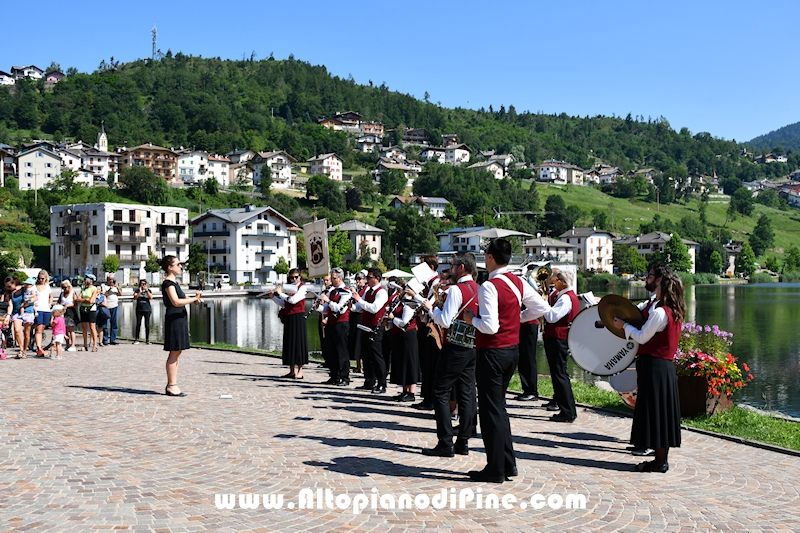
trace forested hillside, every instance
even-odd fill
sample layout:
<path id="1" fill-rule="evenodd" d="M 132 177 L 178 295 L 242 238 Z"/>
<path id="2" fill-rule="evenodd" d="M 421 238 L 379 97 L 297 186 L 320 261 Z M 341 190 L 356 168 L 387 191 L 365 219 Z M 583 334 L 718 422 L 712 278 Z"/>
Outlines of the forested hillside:
<path id="1" fill-rule="evenodd" d="M 741 155 L 741 145 L 705 133 L 675 132 L 664 117 L 572 117 L 519 112 L 511 104 L 485 110 L 449 109 L 393 91 L 372 81 L 365 85 L 331 75 L 324 66 L 315 66 L 290 58 L 286 60 L 236 61 L 168 54 L 159 61 L 143 60 L 111 67 L 104 61 L 101 69 L 91 74 L 73 73 L 48 91 L 42 82 L 20 81 L 14 89 L 0 88 L 0 142 L 16 142 L 36 137 L 73 138 L 93 142 L 103 120 L 112 146 L 133 145 L 146 142 L 173 147 L 182 146 L 223 153 L 239 148 L 259 150 L 285 149 L 300 160 L 330 150 L 345 155 L 345 165 L 352 164 L 347 135 L 318 128 L 316 120 L 337 111 L 355 110 L 369 120 L 384 122 L 388 128 L 403 126 L 430 129 L 435 141 L 445 133 L 455 133 L 475 151 L 489 149 L 517 154 L 535 165 L 550 157 L 587 167 L 600 161 L 627 170 L 651 167 L 677 179 L 692 173 L 747 180 L 785 175 L 800 166 L 800 154 L 791 153 L 788 164 L 757 165 Z"/>
<path id="2" fill-rule="evenodd" d="M 752 147 L 757 150 L 769 150 L 775 147 L 779 147 L 785 150 L 790 150 L 796 152 L 800 152 L 800 121 L 783 127 L 764 135 L 759 136 L 744 144 Z"/>

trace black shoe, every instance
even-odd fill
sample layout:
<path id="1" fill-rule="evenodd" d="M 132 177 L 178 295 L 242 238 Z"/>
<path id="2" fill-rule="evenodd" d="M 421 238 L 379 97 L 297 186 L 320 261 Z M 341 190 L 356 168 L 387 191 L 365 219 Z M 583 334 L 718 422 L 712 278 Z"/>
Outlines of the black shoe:
<path id="1" fill-rule="evenodd" d="M 505 476 L 495 476 L 487 474 L 484 470 L 480 471 L 470 471 L 468 474 L 471 480 L 479 482 L 502 483 L 506 480 Z"/>
<path id="2" fill-rule="evenodd" d="M 366 384 L 356 387 L 356 390 L 366 390 L 371 391 L 376 387 L 373 385 L 369 385 Z"/>
<path id="3" fill-rule="evenodd" d="M 643 448 L 641 449 L 635 449 L 631 451 L 632 455 L 641 457 L 646 456 L 655 456 L 655 450 L 650 448 Z"/>
<path id="4" fill-rule="evenodd" d="M 576 417 L 570 417 L 566 415 L 563 413 L 559 413 L 550 417 L 550 421 L 559 422 L 571 423 L 575 421 Z"/>
<path id="5" fill-rule="evenodd" d="M 322 383 L 324 384 L 329 385 L 334 385 L 338 384 L 339 380 L 338 378 L 330 378 L 326 381 Z"/>
<path id="6" fill-rule="evenodd" d="M 669 470 L 669 466 L 666 462 L 662 465 L 657 465 L 655 461 L 646 462 L 640 463 L 636 466 L 636 470 L 640 472 L 654 472 L 665 473 Z"/>
<path id="7" fill-rule="evenodd" d="M 394 401 L 401 401 L 401 397 L 402 398 L 405 396 L 406 392 L 404 391 L 396 395 L 391 398 L 393 402 Z"/>
<path id="8" fill-rule="evenodd" d="M 372 393 L 375 394 L 385 394 L 386 392 L 386 387 L 384 386 L 376 386 L 376 387 L 372 389 Z"/>
<path id="9" fill-rule="evenodd" d="M 113 345 L 117 345 L 120 343 L 116 342 L 112 342 L 109 344 Z"/>
<path id="10" fill-rule="evenodd" d="M 412 407 L 418 410 L 422 410 L 427 411 L 434 410 L 434 405 L 431 403 L 423 401 L 417 404 L 412 405 Z"/>
<path id="11" fill-rule="evenodd" d="M 336 383 L 337 386 L 345 387 L 350 385 L 350 381 L 349 380 L 345 380 L 343 379 Z"/>
<path id="12" fill-rule="evenodd" d="M 509 471 L 508 469 L 505 474 L 506 478 L 514 477 L 518 476 L 518 470 L 515 466 L 514 468 Z"/>
<path id="13" fill-rule="evenodd" d="M 289 373 L 280 377 L 284 378 L 293 379 L 295 378 L 295 374 L 292 372 Z"/>
<path id="14" fill-rule="evenodd" d="M 422 454 L 427 456 L 446 457 L 454 457 L 454 446 L 447 446 L 437 445 L 435 448 L 427 449 L 428 448 L 422 449 Z"/>
<path id="15" fill-rule="evenodd" d="M 408 392 L 404 394 L 397 400 L 400 402 L 413 402 L 417 399 L 413 393 Z"/>
<path id="16" fill-rule="evenodd" d="M 454 446 L 454 453 L 460 455 L 469 455 L 469 450 L 468 443 L 466 442 L 459 442 L 457 441 Z"/>
<path id="17" fill-rule="evenodd" d="M 531 394 L 527 394 L 523 393 L 524 394 L 519 394 L 515 399 L 519 401 L 534 401 L 539 399 L 538 395 Z"/>
<path id="18" fill-rule="evenodd" d="M 550 403 L 545 405 L 545 409 L 548 411 L 552 412 L 556 411 L 560 411 L 560 408 L 557 403 Z"/>

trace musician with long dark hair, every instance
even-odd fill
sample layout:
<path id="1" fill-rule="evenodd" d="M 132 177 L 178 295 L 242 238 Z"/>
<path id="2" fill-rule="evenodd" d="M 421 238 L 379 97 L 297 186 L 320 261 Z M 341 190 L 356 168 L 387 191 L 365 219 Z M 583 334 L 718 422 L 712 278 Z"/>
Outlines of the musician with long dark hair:
<path id="1" fill-rule="evenodd" d="M 673 362 L 680 338 L 682 322 L 687 315 L 682 282 L 669 266 L 662 264 L 653 264 L 647 277 L 645 287 L 655 295 L 650 300 L 639 305 L 646 322 L 638 329 L 618 318 L 614 318 L 614 325 L 624 330 L 627 337 L 640 343 L 637 364 L 637 381 L 638 391 L 631 434 L 631 442 L 636 449 L 655 448 L 655 460 L 638 464 L 635 468 L 641 472 L 658 472 L 665 473 L 669 470 L 668 455 L 669 447 L 681 447 L 680 407 L 676 370 Z"/>
<path id="2" fill-rule="evenodd" d="M 456 454 L 469 455 L 468 440 L 472 435 L 474 427 L 475 399 L 475 378 L 476 352 L 473 338 L 472 346 L 450 342 L 445 337 L 434 375 L 434 409 L 438 441 L 436 447 L 423 449 L 422 453 L 429 456 L 452 457 Z M 478 313 L 478 285 L 473 279 L 477 271 L 474 253 L 466 252 L 458 252 L 451 261 L 451 275 L 457 282 L 448 289 L 446 298 L 442 309 L 432 307 L 431 303 L 425 299 L 422 304 L 430 313 L 430 317 L 435 324 L 443 328 L 454 328 L 458 320 L 465 326 L 465 312 Z M 458 403 L 459 425 L 457 437 L 454 444 L 450 402 L 451 394 L 454 389 Z"/>
<path id="3" fill-rule="evenodd" d="M 423 313 L 418 320 L 417 342 L 419 349 L 419 368 L 421 375 L 421 387 L 420 394 L 422 398 L 421 402 L 412 406 L 418 409 L 423 410 L 434 410 L 433 389 L 435 378 L 435 370 L 441 350 L 429 333 L 428 321 L 430 320 L 427 313 Z M 439 291 L 440 276 L 437 272 L 439 264 L 437 256 L 433 253 L 421 257 L 420 262 L 426 263 L 435 274 L 432 278 L 425 283 L 421 294 L 414 294 L 415 300 L 421 305 L 424 300 L 432 299 L 435 293 Z M 406 289 L 406 293 L 412 293 L 411 289 Z"/>
<path id="4" fill-rule="evenodd" d="M 305 312 L 305 301 L 307 290 L 302 282 L 299 269 L 294 268 L 289 271 L 288 278 L 289 282 L 297 285 L 297 291 L 292 295 L 284 294 L 280 285 L 276 287 L 273 299 L 281 308 L 279 315 L 284 323 L 282 358 L 282 363 L 289 367 L 289 372 L 283 378 L 303 379 L 303 366 L 308 363 L 307 334 Z"/>
<path id="5" fill-rule="evenodd" d="M 390 336 L 392 344 L 391 383 L 402 386 L 402 392 L 394 397 L 395 402 L 412 402 L 416 400 L 415 389 L 419 376 L 419 357 L 417 333 L 416 304 L 412 296 L 401 293 L 397 296 L 400 300 L 397 305 L 388 316 L 391 323 Z"/>
<path id="6" fill-rule="evenodd" d="M 349 357 L 351 361 L 356 361 L 355 373 L 362 373 L 361 342 L 361 330 L 357 327 L 361 322 L 362 315 L 360 311 L 355 310 L 354 302 L 351 297 L 350 302 L 349 324 L 348 345 Z M 366 291 L 366 271 L 359 271 L 355 276 L 356 290 L 362 298 Z"/>

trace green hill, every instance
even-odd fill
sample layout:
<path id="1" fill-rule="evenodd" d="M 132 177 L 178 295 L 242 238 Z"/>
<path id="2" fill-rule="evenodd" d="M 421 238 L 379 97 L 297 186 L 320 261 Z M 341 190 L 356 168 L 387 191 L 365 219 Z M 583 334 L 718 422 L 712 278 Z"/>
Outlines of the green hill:
<path id="1" fill-rule="evenodd" d="M 761 150 L 768 151 L 778 147 L 784 150 L 790 150 L 794 152 L 800 152 L 800 122 L 796 122 L 755 138 L 745 143 L 747 145 L 757 150 Z"/>

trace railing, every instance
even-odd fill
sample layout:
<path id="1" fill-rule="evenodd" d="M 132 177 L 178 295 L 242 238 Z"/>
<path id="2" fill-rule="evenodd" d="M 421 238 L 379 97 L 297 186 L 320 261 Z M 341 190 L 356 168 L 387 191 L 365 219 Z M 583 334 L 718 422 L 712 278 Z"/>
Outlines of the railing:
<path id="1" fill-rule="evenodd" d="M 272 255 L 276 252 L 275 251 L 267 249 L 263 249 L 265 250 L 257 251 L 254 253 L 257 255 Z"/>
<path id="2" fill-rule="evenodd" d="M 230 230 L 212 230 L 194 231 L 193 234 L 194 237 L 202 237 L 225 236 L 230 236 Z"/>
<path id="3" fill-rule="evenodd" d="M 273 266 L 267 265 L 263 265 L 256 270 L 261 271 L 271 271 L 273 270 Z"/>
<path id="4" fill-rule="evenodd" d="M 208 263 L 207 265 L 208 269 L 212 270 L 216 269 L 220 271 L 228 271 L 230 267 L 228 263 Z"/>
<path id="5" fill-rule="evenodd" d="M 131 235 L 109 234 L 108 237 L 108 242 L 131 243 L 141 243 L 146 242 L 146 237 L 144 236 Z"/>
<path id="6" fill-rule="evenodd" d="M 143 254 L 118 254 L 119 261 L 124 263 L 133 262 L 137 262 L 146 261 L 148 258 L 148 256 Z"/>
<path id="7" fill-rule="evenodd" d="M 176 223 L 178 222 L 172 221 L 164 221 L 166 222 L 161 222 L 157 223 L 157 226 L 171 226 L 175 227 L 175 226 L 179 227 L 183 227 L 187 224 Z"/>
<path id="8" fill-rule="evenodd" d="M 157 236 L 155 241 L 159 244 L 174 245 L 178 245 L 185 244 L 187 242 L 185 237 L 167 237 Z"/>
<path id="9" fill-rule="evenodd" d="M 288 235 L 280 235 L 276 233 L 272 232 L 260 232 L 262 233 L 254 232 L 249 233 L 244 233 L 242 237 L 257 237 L 280 238 L 288 238 Z"/>
<path id="10" fill-rule="evenodd" d="M 75 235 L 68 235 L 70 242 L 79 242 L 83 240 L 83 236 L 79 234 Z"/>
<path id="11" fill-rule="evenodd" d="M 205 248 L 201 251 L 205 254 L 229 254 L 231 253 L 231 249 L 232 248 L 229 247 L 225 248 Z"/>
<path id="12" fill-rule="evenodd" d="M 89 219 L 88 214 L 89 213 L 80 213 L 82 214 L 77 214 L 69 216 L 68 219 L 70 223 L 81 222 Z"/>

